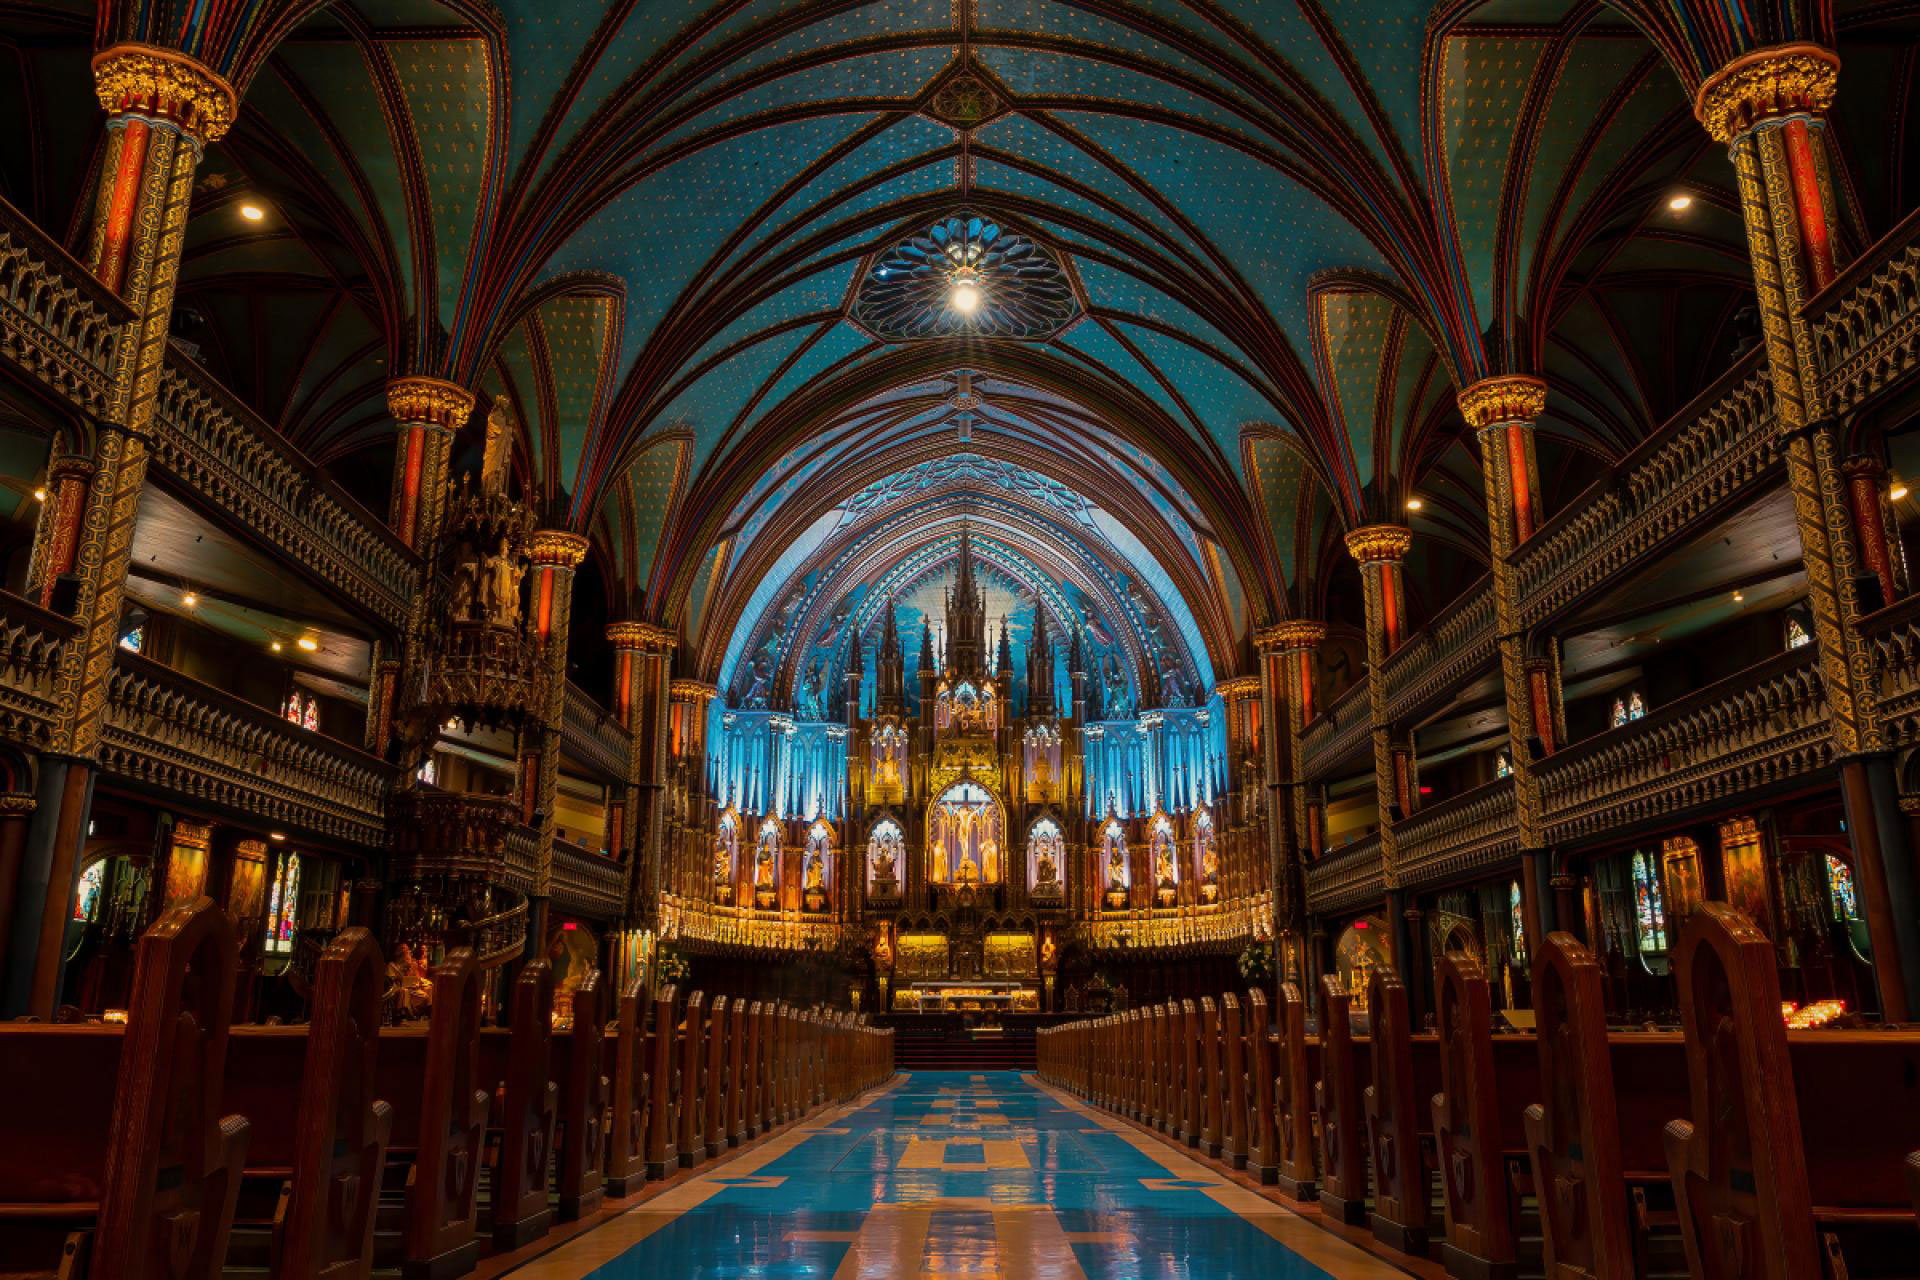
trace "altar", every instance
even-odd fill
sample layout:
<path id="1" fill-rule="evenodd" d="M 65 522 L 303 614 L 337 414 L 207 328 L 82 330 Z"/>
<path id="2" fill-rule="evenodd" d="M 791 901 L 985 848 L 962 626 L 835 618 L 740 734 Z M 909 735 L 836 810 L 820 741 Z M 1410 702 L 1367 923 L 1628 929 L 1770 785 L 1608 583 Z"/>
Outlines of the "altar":
<path id="1" fill-rule="evenodd" d="M 983 1011 L 1031 1013 L 1039 1010 L 1039 992 L 1022 982 L 990 981 L 931 981 L 917 982 L 894 990 L 893 1011 L 897 1013 L 938 1013 Z"/>

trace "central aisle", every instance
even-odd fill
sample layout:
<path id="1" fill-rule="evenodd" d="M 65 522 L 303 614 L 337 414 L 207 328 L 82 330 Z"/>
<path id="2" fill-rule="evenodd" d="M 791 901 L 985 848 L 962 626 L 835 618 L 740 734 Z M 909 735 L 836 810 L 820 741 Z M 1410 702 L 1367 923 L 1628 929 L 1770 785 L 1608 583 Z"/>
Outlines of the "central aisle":
<path id="1" fill-rule="evenodd" d="M 683 1277 L 949 1277 L 968 1280 L 1191 1278 L 1404 1277 L 1400 1272 L 1154 1138 L 1013 1073 L 915 1072 L 853 1109 L 831 1110 L 642 1204 L 514 1272 L 514 1280 L 662 1280 Z"/>

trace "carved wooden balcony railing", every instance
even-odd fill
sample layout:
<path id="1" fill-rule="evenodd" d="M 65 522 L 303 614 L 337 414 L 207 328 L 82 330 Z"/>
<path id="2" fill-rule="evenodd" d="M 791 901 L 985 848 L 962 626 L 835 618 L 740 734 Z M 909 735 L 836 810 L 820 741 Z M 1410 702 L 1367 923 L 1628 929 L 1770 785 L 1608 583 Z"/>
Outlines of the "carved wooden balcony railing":
<path id="1" fill-rule="evenodd" d="M 1519 848 L 1513 779 L 1506 776 L 1417 811 L 1394 826 L 1398 879 L 1403 888 L 1413 888 L 1440 883 L 1498 863 L 1517 854 Z"/>
<path id="2" fill-rule="evenodd" d="M 1806 307 L 1813 331 L 1826 411 L 1834 415 L 1854 407 L 1920 364 L 1920 211 L 1915 212 L 1864 254 Z"/>
<path id="3" fill-rule="evenodd" d="M 133 316 L 130 308 L 19 211 L 0 200 L 0 355 L 86 416 L 100 417 L 108 410 L 116 348 Z"/>
<path id="4" fill-rule="evenodd" d="M 105 775 L 200 805 L 221 807 L 290 834 L 372 849 L 384 843 L 389 791 L 398 773 L 394 767 L 351 746 L 291 723 L 279 715 L 127 651 L 116 651 L 100 753 L 100 768 Z"/>
<path id="5" fill-rule="evenodd" d="M 286 554 L 340 596 L 391 630 L 402 628 L 423 580 L 420 561 L 385 525 L 321 473 L 320 469 L 189 359 L 171 351 L 157 394 L 151 451 L 154 464 L 227 515 L 233 523 Z"/>
<path id="6" fill-rule="evenodd" d="M 602 782 L 622 783 L 628 775 L 631 740 L 629 732 L 588 694 L 570 682 L 566 686 L 563 719 L 563 748 L 569 756 L 591 767 L 602 776 Z"/>
<path id="7" fill-rule="evenodd" d="M 1826 768 L 1833 756 L 1822 681 L 1813 645 L 1791 650 L 1709 686 L 1642 719 L 1566 748 L 1534 766 L 1547 840 L 1557 846 L 1673 816 L 1694 808 L 1768 790 Z"/>
<path id="8" fill-rule="evenodd" d="M 394 879 L 481 881 L 526 895 L 533 889 L 539 842 L 538 833 L 521 821 L 521 806 L 515 797 L 446 792 L 417 786 L 395 796 L 392 842 Z"/>
<path id="9" fill-rule="evenodd" d="M 1387 711 L 1392 722 L 1405 723 L 1440 704 L 1471 677 L 1497 660 L 1496 609 L 1490 578 L 1484 578 L 1461 594 L 1454 604 L 1386 659 L 1382 674 L 1387 683 Z"/>
<path id="10" fill-rule="evenodd" d="M 1861 631 L 1871 653 L 1879 713 L 1890 746 L 1905 747 L 1920 741 L 1920 596 L 1911 596 L 1862 620 Z"/>
<path id="11" fill-rule="evenodd" d="M 1713 513 L 1752 493 L 1780 461 L 1771 390 L 1758 349 L 1737 362 L 1727 374 L 1572 503 L 1516 552 L 1514 567 L 1523 625 L 1534 627 L 1705 527 Z"/>
<path id="12" fill-rule="evenodd" d="M 1335 912 L 1379 901 L 1384 895 L 1384 884 L 1380 835 L 1377 831 L 1318 858 L 1306 867 L 1307 909 L 1317 913 Z"/>
<path id="13" fill-rule="evenodd" d="M 52 678 L 63 646 L 78 631 L 77 624 L 10 593 L 0 592 L 0 737 L 32 748 L 47 746 L 57 710 Z"/>
<path id="14" fill-rule="evenodd" d="M 491 968 L 523 956 L 526 948 L 528 901 L 524 897 L 506 909 L 474 923 L 471 929 L 471 944 L 475 950 L 478 968 Z"/>
<path id="15" fill-rule="evenodd" d="M 554 843 L 552 888 L 552 901 L 556 910 L 604 921 L 613 920 L 621 914 L 625 901 L 625 867 L 617 860 L 568 841 L 556 839 Z"/>
<path id="16" fill-rule="evenodd" d="M 1298 774 L 1304 780 L 1320 780 L 1351 764 L 1358 765 L 1370 733 L 1371 715 L 1366 677 L 1364 675 L 1328 706 L 1326 710 L 1303 730 Z"/>

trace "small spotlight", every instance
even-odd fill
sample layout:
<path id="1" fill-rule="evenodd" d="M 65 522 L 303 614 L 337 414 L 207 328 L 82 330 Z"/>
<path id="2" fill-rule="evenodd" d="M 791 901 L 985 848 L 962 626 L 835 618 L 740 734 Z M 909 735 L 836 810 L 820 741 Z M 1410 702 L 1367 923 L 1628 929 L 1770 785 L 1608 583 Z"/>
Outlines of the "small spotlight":
<path id="1" fill-rule="evenodd" d="M 187 591 L 182 595 L 181 602 L 184 606 L 191 608 L 196 606 L 198 602 L 198 598 L 196 593 L 192 591 Z"/>
<path id="2" fill-rule="evenodd" d="M 1405 506 L 1408 511 L 1416 512 L 1422 510 L 1424 506 L 1423 500 L 1417 497 L 1411 497 L 1406 500 Z"/>
<path id="3" fill-rule="evenodd" d="M 277 842 L 284 842 L 286 838 L 285 832 L 272 832 L 269 836 L 270 840 Z"/>
<path id="4" fill-rule="evenodd" d="M 304 651 L 311 652 L 317 651 L 319 646 L 317 640 L 310 636 L 303 635 L 297 639 L 296 643 L 299 648 Z"/>
<path id="5" fill-rule="evenodd" d="M 265 216 L 265 211 L 260 205 L 249 202 L 241 204 L 240 209 L 241 216 L 249 222 L 261 222 Z"/>
<path id="6" fill-rule="evenodd" d="M 270 642 L 270 650 L 275 653 L 281 652 L 283 648 L 282 643 L 276 639 Z"/>
<path id="7" fill-rule="evenodd" d="M 1732 594 L 1732 600 L 1736 603 L 1740 603 L 1744 601 L 1744 593 L 1737 591 Z"/>
<path id="8" fill-rule="evenodd" d="M 32 492 L 32 496 L 36 502 L 44 502 L 47 497 L 47 490 L 43 487 L 37 487 Z"/>
<path id="9" fill-rule="evenodd" d="M 1690 194 L 1680 193 L 1671 196 L 1667 202 L 1668 210 L 1675 212 L 1683 212 L 1689 209 L 1694 202 L 1694 198 Z"/>
<path id="10" fill-rule="evenodd" d="M 1889 490 L 1889 498 L 1894 501 L 1898 501 L 1907 497 L 1909 488 L 1903 483 L 1896 481 Z"/>

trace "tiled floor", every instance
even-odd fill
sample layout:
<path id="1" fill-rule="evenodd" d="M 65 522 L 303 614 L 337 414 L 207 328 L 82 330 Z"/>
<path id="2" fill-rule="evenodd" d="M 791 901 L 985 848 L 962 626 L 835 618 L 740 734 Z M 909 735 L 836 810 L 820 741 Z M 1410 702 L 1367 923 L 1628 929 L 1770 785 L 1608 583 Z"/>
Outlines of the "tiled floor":
<path id="1" fill-rule="evenodd" d="M 1137 1278 L 1308 1280 L 1325 1275 L 1379 1280 L 1404 1274 L 1174 1148 L 1013 1073 L 972 1074 L 915 1073 L 853 1110 L 831 1111 L 670 1189 L 508 1274 L 519 1280 L 661 1280 L 697 1277 L 945 1278 L 949 1280 L 1131 1280 Z"/>

